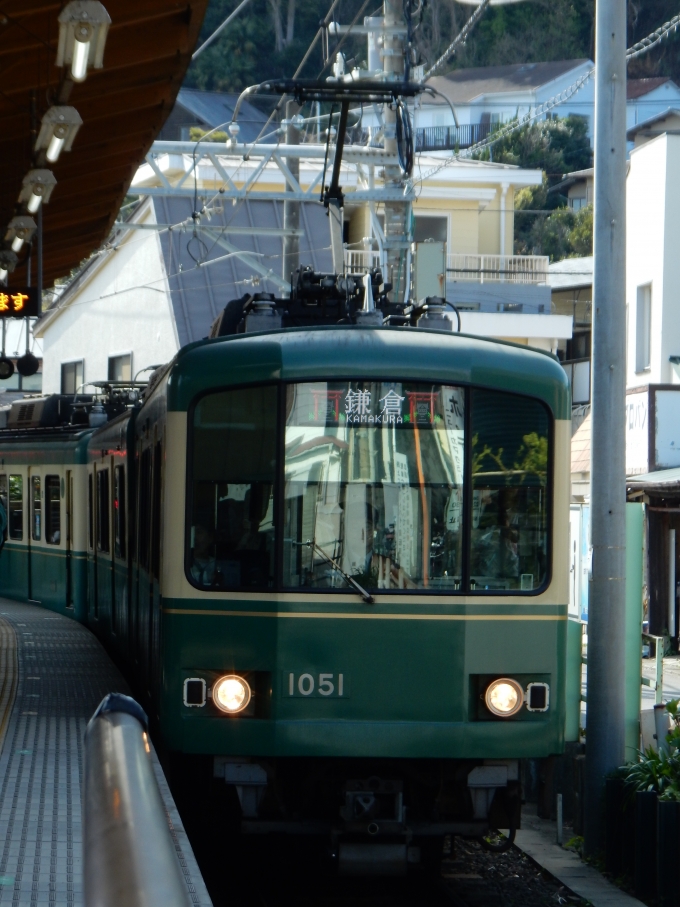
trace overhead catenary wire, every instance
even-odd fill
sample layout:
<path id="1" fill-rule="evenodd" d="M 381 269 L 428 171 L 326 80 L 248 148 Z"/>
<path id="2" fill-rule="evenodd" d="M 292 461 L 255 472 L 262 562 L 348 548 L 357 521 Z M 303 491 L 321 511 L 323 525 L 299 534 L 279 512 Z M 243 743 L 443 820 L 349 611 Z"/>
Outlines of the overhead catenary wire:
<path id="1" fill-rule="evenodd" d="M 250 1 L 251 0 L 243 0 L 227 17 L 209 37 L 192 55 L 192 62 L 211 44 L 217 39 L 222 32 Z"/>
<path id="2" fill-rule="evenodd" d="M 422 174 L 413 183 L 421 183 L 455 161 L 467 158 L 493 145 L 559 106 L 579 91 L 595 74 L 595 65 L 568 87 L 518 119 L 495 131 L 486 139 L 479 142 L 462 151 L 443 159 L 441 163 Z M 680 26 L 680 15 L 679 13 L 626 51 L 626 61 L 628 62 L 650 51 Z"/>
<path id="3" fill-rule="evenodd" d="M 475 10 L 458 34 L 444 52 L 438 59 L 425 73 L 425 78 L 428 78 L 436 74 L 439 69 L 441 69 L 455 52 L 459 45 L 464 44 L 468 36 L 488 7 L 490 0 L 482 0 L 482 3 Z"/>

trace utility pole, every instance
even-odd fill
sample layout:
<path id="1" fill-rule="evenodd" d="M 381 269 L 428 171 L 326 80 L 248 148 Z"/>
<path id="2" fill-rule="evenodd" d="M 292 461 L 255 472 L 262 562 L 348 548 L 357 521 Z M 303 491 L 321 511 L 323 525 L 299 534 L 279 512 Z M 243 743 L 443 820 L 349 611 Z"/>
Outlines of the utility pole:
<path id="1" fill-rule="evenodd" d="M 282 278 L 287 281 L 292 279 L 291 275 L 298 269 L 300 264 L 299 251 L 299 236 L 297 232 L 293 235 L 287 232 L 283 238 L 283 267 Z M 286 145 L 299 145 L 300 137 L 300 130 L 294 118 L 299 112 L 300 108 L 295 101 L 288 100 L 286 104 Z M 285 231 L 298 230 L 300 217 L 300 202 L 292 201 L 284 201 L 283 212 L 283 224 Z M 286 166 L 295 180 L 299 182 L 299 158 L 286 157 Z M 293 192 L 292 187 L 286 182 L 286 192 Z"/>
<path id="2" fill-rule="evenodd" d="M 410 241 L 411 202 L 384 202 L 384 247 L 387 259 L 387 273 L 383 277 L 393 285 L 392 298 L 394 302 L 404 302 L 408 292 L 407 255 Z M 382 55 L 384 77 L 386 81 L 403 81 L 405 70 L 405 55 L 408 38 L 401 0 L 383 0 L 383 12 Z M 396 110 L 385 104 L 384 113 L 384 151 L 396 156 L 398 152 L 396 134 Z M 404 180 L 401 168 L 397 165 L 385 166 L 384 184 L 386 188 L 403 188 Z"/>
<path id="3" fill-rule="evenodd" d="M 623 763 L 625 756 L 625 500 L 625 310 L 626 46 L 626 0 L 596 0 L 595 174 L 594 231 L 593 339 L 591 507 L 592 575 L 589 593 L 585 832 L 585 850 L 590 857 L 603 849 L 603 808 L 605 775 Z"/>

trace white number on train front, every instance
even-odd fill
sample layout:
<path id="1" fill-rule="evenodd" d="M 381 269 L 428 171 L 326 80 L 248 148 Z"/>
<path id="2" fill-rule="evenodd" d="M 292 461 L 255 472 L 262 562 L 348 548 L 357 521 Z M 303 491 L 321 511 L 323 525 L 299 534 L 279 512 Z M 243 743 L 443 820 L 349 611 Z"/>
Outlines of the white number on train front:
<path id="1" fill-rule="evenodd" d="M 283 690 L 286 697 L 299 697 L 346 698 L 348 694 L 347 676 L 343 673 L 285 672 Z"/>

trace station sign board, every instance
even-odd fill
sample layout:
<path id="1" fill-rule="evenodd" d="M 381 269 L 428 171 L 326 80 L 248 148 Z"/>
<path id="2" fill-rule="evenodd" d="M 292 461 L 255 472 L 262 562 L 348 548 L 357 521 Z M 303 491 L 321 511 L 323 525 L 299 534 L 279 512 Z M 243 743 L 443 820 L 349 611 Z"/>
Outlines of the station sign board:
<path id="1" fill-rule="evenodd" d="M 626 397 L 626 475 L 632 476 L 664 469 L 680 467 L 680 385 L 663 385 L 659 384 L 630 389 Z"/>
<path id="2" fill-rule="evenodd" d="M 40 314 L 39 309 L 39 295 L 37 287 L 0 287 L 0 319 L 9 318 L 15 318 L 36 317 Z"/>

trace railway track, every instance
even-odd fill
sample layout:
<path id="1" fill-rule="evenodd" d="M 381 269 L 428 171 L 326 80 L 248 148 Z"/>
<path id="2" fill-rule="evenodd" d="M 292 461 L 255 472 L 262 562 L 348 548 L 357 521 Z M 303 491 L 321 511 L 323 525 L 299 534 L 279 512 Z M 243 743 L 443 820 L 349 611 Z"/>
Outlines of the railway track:
<path id="1" fill-rule="evenodd" d="M 560 907 L 585 907 L 586 902 L 577 897 L 515 847 L 503 854 L 492 854 L 482 849 L 476 841 L 456 839 L 437 872 L 416 871 L 401 878 L 340 877 L 316 855 L 297 852 L 282 842 L 281 847 L 267 847 L 258 852 L 253 849 L 233 861 L 238 871 L 227 870 L 224 848 L 212 846 L 201 850 L 197 842 L 195 849 L 215 907 L 321 907 Z"/>

